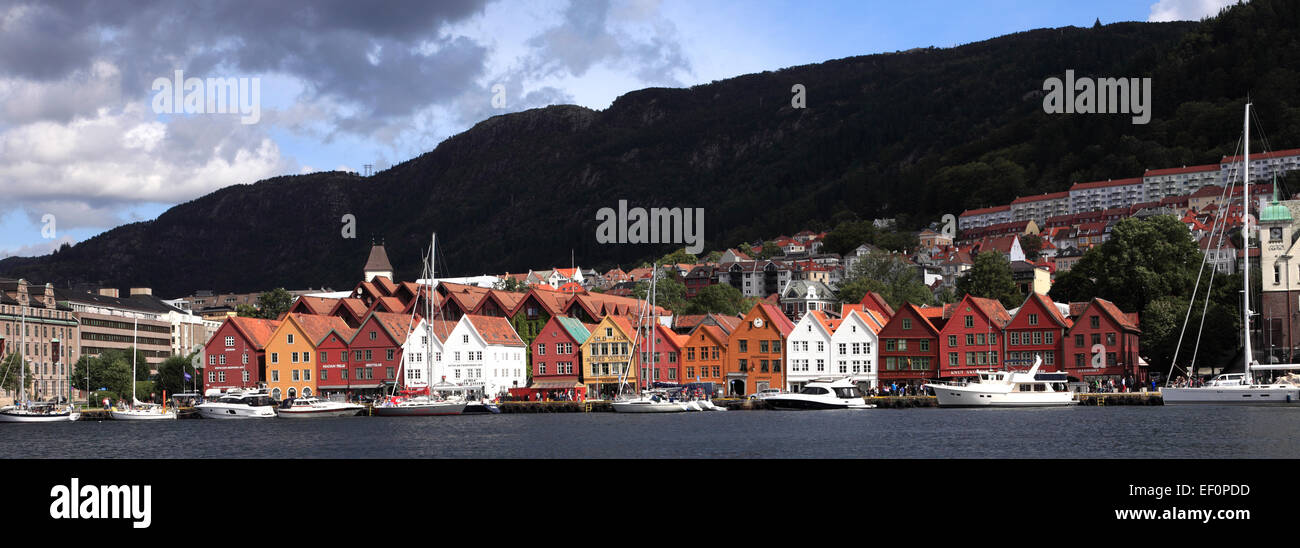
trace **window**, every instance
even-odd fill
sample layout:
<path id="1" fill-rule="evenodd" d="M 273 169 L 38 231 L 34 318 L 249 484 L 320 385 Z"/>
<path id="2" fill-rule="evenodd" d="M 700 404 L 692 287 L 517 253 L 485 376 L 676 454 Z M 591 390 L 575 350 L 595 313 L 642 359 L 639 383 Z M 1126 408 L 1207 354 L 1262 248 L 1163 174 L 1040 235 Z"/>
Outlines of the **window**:
<path id="1" fill-rule="evenodd" d="M 389 348 L 390 349 L 386 349 L 386 360 L 390 361 L 394 359 L 395 359 L 395 349 Z"/>
<path id="2" fill-rule="evenodd" d="M 966 344 L 967 346 L 971 346 L 975 345 L 975 339 L 974 334 L 968 334 L 970 333 L 966 334 Z"/>
<path id="3" fill-rule="evenodd" d="M 369 339 L 373 341 L 377 339 L 377 335 L 376 331 L 372 330 L 370 331 L 369 332 Z"/>
<path id="4" fill-rule="evenodd" d="M 292 352 L 291 355 L 291 363 L 298 363 L 299 361 L 299 357 L 298 352 Z"/>
<path id="5" fill-rule="evenodd" d="M 923 339 L 919 341 L 919 349 L 922 351 L 930 351 L 929 339 Z"/>
<path id="6" fill-rule="evenodd" d="M 970 328 L 974 326 L 973 321 L 973 317 L 974 316 L 968 315 L 964 317 L 964 324 L 966 328 Z"/>
<path id="7" fill-rule="evenodd" d="M 1094 315 L 1089 318 L 1090 323 L 1090 327 L 1095 328 L 1099 328 L 1099 316 Z"/>
<path id="8" fill-rule="evenodd" d="M 300 380 L 300 375 L 299 370 L 295 369 L 294 368 L 291 372 L 292 381 L 297 382 Z"/>
<path id="9" fill-rule="evenodd" d="M 950 347 L 954 347 L 958 346 L 958 340 L 956 335 L 949 335 L 948 338 L 948 344 Z"/>
<path id="10" fill-rule="evenodd" d="M 1116 333 L 1106 333 L 1106 345 L 1112 345 L 1116 344 Z"/>
<path id="11" fill-rule="evenodd" d="M 272 378 L 272 382 L 279 382 L 279 376 L 280 371 L 278 370 L 272 370 L 271 373 Z"/>
<path id="12" fill-rule="evenodd" d="M 288 334 L 287 335 L 287 344 L 294 344 L 294 334 L 290 333 Z"/>
<path id="13" fill-rule="evenodd" d="M 233 347 L 234 345 L 234 340 L 235 340 L 233 336 L 228 336 L 226 337 L 225 338 L 225 346 L 228 347 Z"/>
<path id="14" fill-rule="evenodd" d="M 1054 344 L 1054 334 L 1051 330 L 1044 333 L 1044 343 L 1049 345 Z"/>
<path id="15" fill-rule="evenodd" d="M 271 353 L 271 363 L 273 364 L 277 364 L 278 362 L 278 353 Z"/>
<path id="16" fill-rule="evenodd" d="M 743 340 L 739 340 L 739 352 L 747 352 L 748 350 L 747 340 L 741 339 Z"/>
<path id="17" fill-rule="evenodd" d="M 1028 315 L 1028 322 L 1030 326 L 1034 326 L 1038 325 L 1038 315 L 1033 313 Z"/>
<path id="18" fill-rule="evenodd" d="M 902 329 L 907 330 L 912 329 L 912 320 L 909 318 L 902 318 Z"/>
<path id="19" fill-rule="evenodd" d="M 537 345 L 538 355 L 540 356 L 545 355 L 545 350 L 546 346 L 545 343 L 538 343 Z"/>
<path id="20" fill-rule="evenodd" d="M 1076 334 L 1074 338 L 1074 345 L 1077 347 L 1083 347 L 1085 343 L 1083 334 Z"/>
<path id="21" fill-rule="evenodd" d="M 373 352 L 371 349 L 367 349 L 363 352 L 365 352 L 365 361 L 369 361 L 373 360 Z"/>
<path id="22" fill-rule="evenodd" d="M 760 353 L 769 353 L 769 342 L 765 340 L 761 341 L 760 342 Z"/>
<path id="23" fill-rule="evenodd" d="M 1010 335 L 1010 345 L 1020 345 L 1020 333 L 1013 331 Z"/>

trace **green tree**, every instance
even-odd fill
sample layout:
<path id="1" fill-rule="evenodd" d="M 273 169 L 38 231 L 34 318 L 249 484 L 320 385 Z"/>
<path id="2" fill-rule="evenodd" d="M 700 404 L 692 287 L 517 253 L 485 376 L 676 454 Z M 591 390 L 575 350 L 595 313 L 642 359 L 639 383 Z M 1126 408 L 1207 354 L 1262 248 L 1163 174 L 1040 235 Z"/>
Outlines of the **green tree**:
<path id="1" fill-rule="evenodd" d="M 823 252 L 832 253 L 843 255 L 847 254 L 862 244 L 875 242 L 878 231 L 870 221 L 854 221 L 841 222 L 835 228 L 828 232 L 823 241 Z"/>
<path id="2" fill-rule="evenodd" d="M 119 395 L 130 394 L 132 385 L 131 367 L 129 357 L 124 357 L 119 351 L 111 350 L 102 353 L 98 356 L 84 355 L 77 361 L 73 368 L 72 381 L 76 386 L 84 386 L 89 375 L 89 386 L 92 391 L 104 388 Z M 145 373 L 147 378 L 148 370 L 146 366 Z"/>
<path id="3" fill-rule="evenodd" d="M 202 379 L 194 365 L 191 358 L 180 356 L 170 356 L 159 365 L 156 380 L 156 390 L 160 392 L 164 390 L 171 394 L 187 391 L 202 384 Z M 191 380 L 184 379 L 186 374 L 191 375 Z"/>
<path id="4" fill-rule="evenodd" d="M 236 307 L 236 314 L 241 317 L 257 318 L 261 318 L 261 311 L 256 306 L 248 304 L 238 304 Z"/>
<path id="5" fill-rule="evenodd" d="M 716 263 L 720 261 L 724 252 L 714 250 L 710 252 L 705 258 L 705 262 Z"/>
<path id="6" fill-rule="evenodd" d="M 1018 307 L 1024 300 L 1015 286 L 1008 259 L 995 250 L 975 254 L 973 267 L 957 280 L 957 296 L 961 297 L 968 294 L 979 297 L 999 300 L 1008 309 Z"/>
<path id="7" fill-rule="evenodd" d="M 20 363 L 21 359 L 20 354 L 15 352 L 10 354 L 0 361 L 0 377 L 4 378 L 0 387 L 16 395 L 19 388 L 20 378 L 25 378 L 25 388 L 30 395 L 33 385 L 33 373 L 31 363 L 23 363 L 20 370 Z M 25 369 L 25 376 L 22 370 Z"/>
<path id="8" fill-rule="evenodd" d="M 897 255 L 880 251 L 867 254 L 855 266 L 852 272 L 841 284 L 839 290 L 839 298 L 844 303 L 857 303 L 870 291 L 878 292 L 895 310 L 907 301 L 917 305 L 933 304 L 934 296 L 923 282 L 921 275 L 915 267 L 906 263 Z"/>
<path id="9" fill-rule="evenodd" d="M 1035 261 L 1039 258 L 1043 245 L 1043 241 L 1038 235 L 1030 234 L 1020 236 L 1020 244 L 1025 255 L 1028 260 Z"/>
<path id="10" fill-rule="evenodd" d="M 261 313 L 260 317 L 266 319 L 278 319 L 290 309 L 294 300 L 294 296 L 283 288 L 277 288 L 260 295 L 258 299 L 258 306 Z"/>
<path id="11" fill-rule="evenodd" d="M 783 250 L 773 241 L 765 241 L 761 249 L 753 257 L 760 260 L 769 259 L 781 255 Z"/>
<path id="12" fill-rule="evenodd" d="M 695 264 L 698 259 L 696 255 L 688 253 L 684 247 L 665 255 L 657 259 L 656 263 L 660 265 L 674 264 Z"/>
<path id="13" fill-rule="evenodd" d="M 494 289 L 512 292 L 527 292 L 529 288 L 528 284 L 521 280 L 510 277 L 504 277 L 494 284 Z"/>
<path id="14" fill-rule="evenodd" d="M 1132 218 L 1122 220 L 1113 227 L 1109 240 L 1087 252 L 1070 271 L 1060 275 L 1051 293 L 1054 299 L 1060 301 L 1083 301 L 1095 296 L 1114 302 L 1122 310 L 1129 312 L 1145 310 L 1149 303 L 1163 296 L 1189 297 L 1202 261 L 1202 254 L 1190 237 L 1187 227 L 1172 216 L 1154 216 L 1143 220 Z"/>
<path id="15" fill-rule="evenodd" d="M 655 290 L 656 305 L 662 307 L 670 309 L 675 313 L 679 313 L 686 308 L 687 302 L 685 298 L 685 285 L 673 275 L 668 275 L 658 280 Z M 643 281 L 635 284 L 633 291 L 634 296 L 639 299 L 646 299 L 649 291 L 649 282 Z"/>
<path id="16" fill-rule="evenodd" d="M 701 314 L 714 313 L 726 315 L 734 315 L 746 312 L 752 307 L 752 303 L 748 303 L 740 290 L 728 284 L 714 284 L 706 287 L 697 292 L 695 296 L 688 301 L 688 305 L 683 313 L 688 314 Z"/>

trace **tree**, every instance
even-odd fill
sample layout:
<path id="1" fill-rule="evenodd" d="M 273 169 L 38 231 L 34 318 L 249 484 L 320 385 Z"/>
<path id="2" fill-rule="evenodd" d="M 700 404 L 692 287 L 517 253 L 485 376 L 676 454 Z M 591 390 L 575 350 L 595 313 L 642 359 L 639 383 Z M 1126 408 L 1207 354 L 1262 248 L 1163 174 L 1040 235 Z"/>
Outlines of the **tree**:
<path id="1" fill-rule="evenodd" d="M 201 386 L 202 380 L 190 358 L 181 356 L 170 356 L 159 365 L 156 380 L 156 390 L 160 392 L 164 390 L 170 393 L 175 393 L 187 391 L 196 386 Z M 191 379 L 184 378 L 187 373 Z"/>
<path id="2" fill-rule="evenodd" d="M 25 388 L 29 394 L 32 390 L 34 374 L 30 363 L 24 363 L 21 370 L 20 365 L 21 358 L 19 353 L 15 352 L 10 354 L 0 361 L 0 377 L 3 377 L 3 382 L 0 387 L 12 393 L 16 393 L 19 390 L 20 378 L 25 378 Z M 22 370 L 25 369 L 25 376 Z"/>
<path id="3" fill-rule="evenodd" d="M 120 351 L 110 350 L 104 352 L 97 356 L 83 355 L 74 365 L 72 377 L 72 382 L 79 386 L 83 386 L 89 374 L 89 386 L 92 391 L 104 388 L 119 395 L 131 394 L 132 382 L 131 368 L 129 356 L 123 356 Z M 145 367 L 144 372 L 147 378 L 149 368 Z"/>
<path id="4" fill-rule="evenodd" d="M 712 263 L 716 263 L 720 261 L 724 252 L 714 250 L 710 252 L 705 258 L 705 262 Z"/>
<path id="5" fill-rule="evenodd" d="M 760 260 L 768 259 L 779 256 L 783 253 L 780 247 L 773 241 L 764 241 L 761 250 L 756 253 L 753 257 Z"/>
<path id="6" fill-rule="evenodd" d="M 823 252 L 845 255 L 865 243 L 870 243 L 876 241 L 877 230 L 870 221 L 854 221 L 841 222 L 835 228 L 828 232 L 823 241 Z"/>
<path id="7" fill-rule="evenodd" d="M 241 303 L 236 305 L 236 314 L 241 317 L 257 318 L 261 318 L 261 311 L 255 306 Z"/>
<path id="8" fill-rule="evenodd" d="M 686 252 L 684 247 L 661 257 L 656 261 L 659 265 L 676 264 L 695 264 L 698 259 L 696 255 Z"/>
<path id="9" fill-rule="evenodd" d="M 1143 220 L 1132 218 L 1122 220 L 1113 227 L 1109 240 L 1087 252 L 1070 271 L 1060 275 L 1050 294 L 1058 301 L 1083 301 L 1095 296 L 1114 302 L 1122 311 L 1144 311 L 1149 303 L 1163 296 L 1189 297 L 1202 260 L 1202 254 L 1191 238 L 1187 227 L 1172 216 L 1154 216 Z"/>
<path id="10" fill-rule="evenodd" d="M 740 290 L 728 284 L 714 284 L 706 287 L 697 292 L 695 296 L 689 300 L 684 314 L 701 314 L 714 313 L 726 315 L 734 315 L 746 312 L 752 307 L 752 303 L 748 303 Z"/>
<path id="11" fill-rule="evenodd" d="M 987 251 L 976 254 L 972 269 L 957 280 L 957 296 L 961 297 L 968 294 L 979 297 L 999 300 L 1008 309 L 1018 307 L 1023 300 L 1014 283 L 1008 259 L 997 251 Z"/>
<path id="12" fill-rule="evenodd" d="M 521 280 L 516 279 L 512 277 L 504 277 L 494 284 L 494 289 L 512 292 L 527 292 L 529 288 L 528 284 Z"/>
<path id="13" fill-rule="evenodd" d="M 261 317 L 265 319 L 278 319 L 290 309 L 295 297 L 283 288 L 277 288 L 260 295 L 258 299 L 258 306 L 261 312 Z"/>
<path id="14" fill-rule="evenodd" d="M 905 302 L 921 305 L 933 304 L 933 295 L 923 282 L 918 270 L 894 254 L 878 251 L 867 254 L 855 266 L 852 273 L 840 284 L 839 297 L 841 301 L 850 304 L 860 302 L 867 292 L 873 291 L 879 293 L 893 307 L 897 309 Z"/>
<path id="15" fill-rule="evenodd" d="M 1020 243 L 1023 251 L 1027 259 L 1031 261 L 1038 260 L 1043 244 L 1042 238 L 1037 235 L 1029 234 L 1020 236 Z"/>
<path id="16" fill-rule="evenodd" d="M 656 305 L 672 310 L 675 314 L 686 308 L 685 286 L 681 281 L 677 280 L 675 275 L 668 275 L 658 280 L 655 290 Z M 634 296 L 639 299 L 646 299 L 649 291 L 649 282 L 643 281 L 635 284 L 633 291 Z"/>

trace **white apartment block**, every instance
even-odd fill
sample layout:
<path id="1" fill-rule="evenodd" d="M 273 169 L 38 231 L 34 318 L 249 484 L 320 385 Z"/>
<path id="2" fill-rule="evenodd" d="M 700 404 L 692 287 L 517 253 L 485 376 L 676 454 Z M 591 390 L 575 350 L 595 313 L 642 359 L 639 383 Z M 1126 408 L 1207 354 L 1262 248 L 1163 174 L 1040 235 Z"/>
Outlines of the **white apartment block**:
<path id="1" fill-rule="evenodd" d="M 1267 153 L 1251 155 L 1250 173 L 1252 181 L 1270 179 L 1275 175 L 1280 176 L 1289 171 L 1300 170 L 1300 149 L 1291 149 Z M 1220 161 L 1219 185 L 1223 186 L 1230 182 L 1241 182 L 1242 156 L 1225 157 Z"/>
<path id="2" fill-rule="evenodd" d="M 1064 191 L 1033 196 L 1018 198 L 1010 204 L 1012 222 L 1034 221 L 1041 225 L 1047 218 L 1059 215 L 1065 215 L 1070 213 L 1071 198 L 1069 191 Z"/>
<path id="3" fill-rule="evenodd" d="M 1170 196 L 1190 195 L 1207 184 L 1221 185 L 1220 178 L 1220 166 L 1216 164 L 1188 167 L 1147 170 L 1142 177 L 1145 197 L 1143 201 L 1154 201 Z"/>
<path id="4" fill-rule="evenodd" d="M 958 218 L 958 230 L 965 230 L 973 228 L 979 228 L 1002 223 L 1013 222 L 1013 214 L 1010 205 L 999 206 L 963 211 Z"/>
<path id="5" fill-rule="evenodd" d="M 1146 201 L 1142 178 L 1130 178 L 1126 179 L 1079 183 L 1074 184 L 1069 190 L 1070 200 L 1070 214 L 1128 206 Z"/>

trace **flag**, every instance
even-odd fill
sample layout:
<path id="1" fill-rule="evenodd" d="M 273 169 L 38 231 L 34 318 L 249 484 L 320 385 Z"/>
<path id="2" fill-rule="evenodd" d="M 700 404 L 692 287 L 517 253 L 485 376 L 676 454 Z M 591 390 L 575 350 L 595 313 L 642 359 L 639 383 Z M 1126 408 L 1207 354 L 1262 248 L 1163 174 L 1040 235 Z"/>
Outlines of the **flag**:
<path id="1" fill-rule="evenodd" d="M 186 381 L 190 381 L 193 377 L 187 372 L 183 372 L 185 382 Z"/>

